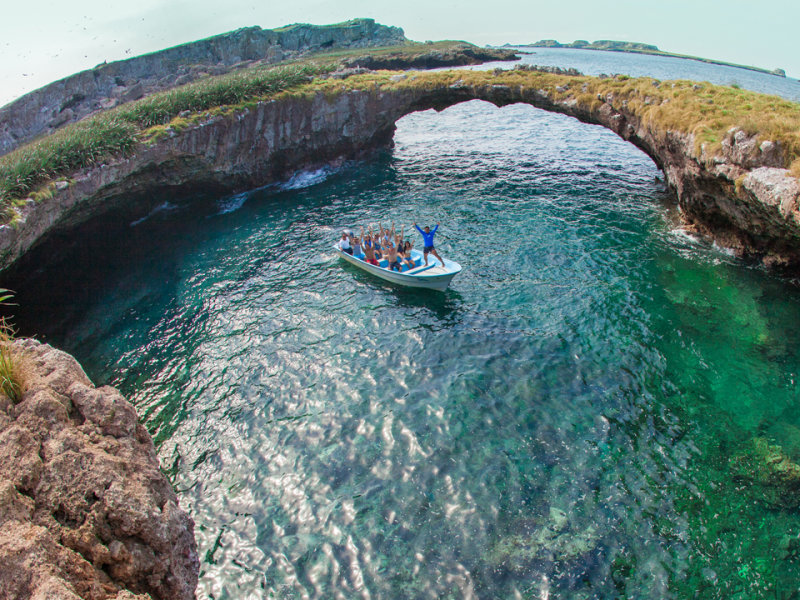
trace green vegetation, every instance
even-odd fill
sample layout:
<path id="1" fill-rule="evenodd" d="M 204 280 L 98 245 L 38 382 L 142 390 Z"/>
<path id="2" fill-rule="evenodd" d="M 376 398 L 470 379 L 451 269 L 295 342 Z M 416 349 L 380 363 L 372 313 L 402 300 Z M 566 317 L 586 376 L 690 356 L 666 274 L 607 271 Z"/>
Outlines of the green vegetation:
<path id="1" fill-rule="evenodd" d="M 19 356 L 11 347 L 10 341 L 0 342 L 0 393 L 6 396 L 15 404 L 21 400 L 24 392 L 24 379 L 23 364 Z"/>
<path id="2" fill-rule="evenodd" d="M 12 344 L 14 332 L 6 317 L 1 317 L 0 322 L 0 394 L 4 395 L 16 404 L 21 400 L 25 389 L 26 375 L 26 364 L 22 353 L 15 349 Z M 12 291 L 0 287 L 0 305 L 10 305 L 9 300 L 14 296 Z"/>
<path id="3" fill-rule="evenodd" d="M 333 66 L 296 65 L 269 69 L 257 68 L 205 79 L 174 89 L 158 93 L 71 125 L 0 158 L 0 204 L 9 219 L 9 208 L 21 199 L 52 179 L 66 175 L 117 156 L 125 156 L 134 149 L 140 133 L 148 128 L 166 124 L 183 112 L 199 112 L 226 105 L 235 105 L 274 94 L 282 90 L 308 82 L 312 77 L 333 68 Z"/>
<path id="4" fill-rule="evenodd" d="M 657 46 L 653 45 L 635 42 L 627 42 L 612 40 L 598 40 L 591 43 L 585 40 L 577 40 L 571 43 L 563 44 L 551 39 L 547 39 L 525 45 L 529 47 L 570 48 L 636 53 L 671 57 L 692 60 L 707 63 L 733 67 L 786 77 L 785 70 L 778 68 L 771 70 L 758 67 L 743 65 L 711 59 L 662 51 Z"/>
<path id="5" fill-rule="evenodd" d="M 6 212 L 15 199 L 19 199 L 50 179 L 99 162 L 108 157 L 127 154 L 135 144 L 135 126 L 116 115 L 105 115 L 64 128 L 48 137 L 27 145 L 10 154 L 0 158 L 0 200 Z"/>
<path id="6" fill-rule="evenodd" d="M 110 111 L 111 118 L 117 117 L 122 121 L 144 128 L 167 123 L 183 111 L 198 112 L 221 106 L 241 104 L 246 101 L 270 95 L 280 91 L 306 82 L 333 67 L 319 67 L 305 65 L 301 66 L 245 70 L 203 80 L 149 96 L 141 100 Z"/>
<path id="7" fill-rule="evenodd" d="M 410 62 L 437 44 L 411 44 L 406 46 L 356 51 L 338 51 L 273 68 L 257 67 L 206 79 L 147 97 L 72 125 L 0 158 L 0 207 L 8 223 L 17 212 L 12 209 L 26 198 L 45 199 L 53 193 L 53 181 L 110 159 L 131 154 L 140 143 L 152 143 L 168 133 L 178 131 L 212 115 L 225 114 L 245 109 L 255 102 L 287 96 L 306 97 L 322 92 L 331 98 L 349 89 L 414 89 L 418 91 L 447 88 L 458 81 L 471 86 L 506 85 L 513 89 L 543 90 L 556 100 L 572 99 L 585 110 L 594 111 L 609 99 L 613 107 L 634 113 L 657 131 L 673 130 L 695 135 L 697 156 L 709 158 L 718 152 L 731 127 L 738 127 L 761 140 L 777 141 L 784 152 L 785 166 L 800 177 L 800 104 L 740 89 L 685 81 L 660 82 L 650 78 L 604 78 L 523 70 L 503 71 L 419 71 L 398 79 L 393 71 L 377 71 L 342 79 L 318 77 L 347 62 L 347 58 L 366 54 L 404 57 Z M 439 43 L 439 48 L 455 48 L 455 43 Z"/>
<path id="8" fill-rule="evenodd" d="M 433 42 L 418 42 L 408 41 L 404 44 L 400 45 L 358 49 L 338 49 L 323 53 L 316 54 L 286 63 L 322 66 L 337 62 L 345 65 L 357 63 L 359 58 L 368 58 L 376 62 L 389 62 L 393 60 L 405 63 L 406 67 L 416 66 L 417 61 L 433 55 L 452 56 L 461 53 L 471 56 L 480 56 L 486 60 L 511 60 L 515 56 L 512 51 L 488 48 L 481 48 L 464 41 L 448 40 Z"/>

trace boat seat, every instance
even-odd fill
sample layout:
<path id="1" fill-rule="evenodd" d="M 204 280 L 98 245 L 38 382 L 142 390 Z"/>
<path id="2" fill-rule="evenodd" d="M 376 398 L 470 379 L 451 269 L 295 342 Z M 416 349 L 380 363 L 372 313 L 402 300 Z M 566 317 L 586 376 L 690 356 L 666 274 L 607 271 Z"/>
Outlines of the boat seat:
<path id="1" fill-rule="evenodd" d="M 417 274 L 432 268 L 435 266 L 438 266 L 438 262 L 437 264 L 430 263 L 430 264 L 426 266 L 416 267 L 415 269 L 411 269 L 406 273 L 409 274 Z"/>

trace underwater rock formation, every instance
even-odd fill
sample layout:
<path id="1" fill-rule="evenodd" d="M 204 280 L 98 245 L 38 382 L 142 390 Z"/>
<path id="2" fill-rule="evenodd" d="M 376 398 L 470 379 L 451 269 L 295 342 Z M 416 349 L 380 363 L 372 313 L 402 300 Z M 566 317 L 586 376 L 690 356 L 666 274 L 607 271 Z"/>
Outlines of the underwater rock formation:
<path id="1" fill-rule="evenodd" d="M 600 535 L 593 526 L 578 528 L 561 509 L 551 507 L 548 516 L 540 521 L 521 527 L 522 531 L 503 537 L 496 542 L 487 556 L 487 561 L 498 568 L 511 572 L 527 573 L 532 563 L 539 561 L 551 561 L 561 563 L 582 557 L 593 551 L 599 542 Z"/>
<path id="2" fill-rule="evenodd" d="M 175 492 L 161 471 L 152 441 L 130 404 L 112 387 L 95 388 L 74 358 L 47 345 L 28 339 L 13 342 L 14 354 L 24 367 L 24 393 L 17 403 L 0 394 L 0 597 L 12 599 L 63 600 L 82 598 L 86 600 L 149 598 L 156 600 L 188 600 L 194 597 L 199 565 L 191 518 L 179 507 Z"/>
<path id="3" fill-rule="evenodd" d="M 734 476 L 750 485 L 756 498 L 772 506 L 787 508 L 800 508 L 800 465 L 791 459 L 780 446 L 770 444 L 766 438 L 756 437 L 749 441 L 741 451 L 730 460 Z"/>

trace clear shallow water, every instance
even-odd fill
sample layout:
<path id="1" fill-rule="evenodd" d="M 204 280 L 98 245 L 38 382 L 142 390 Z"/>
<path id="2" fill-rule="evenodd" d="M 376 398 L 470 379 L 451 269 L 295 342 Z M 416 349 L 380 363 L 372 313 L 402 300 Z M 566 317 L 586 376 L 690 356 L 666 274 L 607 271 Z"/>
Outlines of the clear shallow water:
<path id="1" fill-rule="evenodd" d="M 797 588 L 799 560 L 778 550 L 782 537 L 800 533 L 798 513 L 763 507 L 733 475 L 729 460 L 755 435 L 767 435 L 798 457 L 800 424 L 797 386 L 800 296 L 796 288 L 681 234 L 655 167 L 648 158 L 607 131 L 522 105 L 502 109 L 473 101 L 444 111 L 413 114 L 399 122 L 394 152 L 379 160 L 296 177 L 288 185 L 190 207 L 167 204 L 134 226 L 82 238 L 50 268 L 19 282 L 20 326 L 76 354 L 96 382 L 116 385 L 133 401 L 159 445 L 159 457 L 195 520 L 202 563 L 198 598 L 454 598 L 765 597 Z M 445 294 L 396 289 L 340 262 L 328 250 L 342 227 L 381 220 L 406 224 L 442 221 L 437 247 L 466 267 Z"/>
<path id="2" fill-rule="evenodd" d="M 586 75 L 597 76 L 601 74 L 624 74 L 634 77 L 651 77 L 659 79 L 686 79 L 708 82 L 719 85 L 735 85 L 758 92 L 782 96 L 787 99 L 800 102 L 800 81 L 751 70 L 672 57 L 616 52 L 576 49 L 518 47 L 519 52 L 525 52 L 517 63 L 495 62 L 465 68 L 474 69 L 511 68 L 518 63 L 545 66 L 556 66 L 564 68 L 574 68 Z"/>

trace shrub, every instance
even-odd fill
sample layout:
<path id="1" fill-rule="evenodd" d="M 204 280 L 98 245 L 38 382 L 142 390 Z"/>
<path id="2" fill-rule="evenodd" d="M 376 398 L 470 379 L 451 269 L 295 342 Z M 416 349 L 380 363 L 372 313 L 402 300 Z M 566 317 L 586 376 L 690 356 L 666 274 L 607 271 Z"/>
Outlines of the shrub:
<path id="1" fill-rule="evenodd" d="M 15 404 L 21 401 L 25 388 L 25 377 L 24 356 L 18 351 L 14 349 L 10 340 L 0 342 L 0 392 L 11 400 Z"/>
<path id="2" fill-rule="evenodd" d="M 15 404 L 21 400 L 25 387 L 25 375 L 24 358 L 21 352 L 13 348 L 12 344 L 14 331 L 5 317 L 0 317 L 0 393 L 6 396 Z M 9 301 L 14 295 L 12 291 L 0 287 L 0 305 L 13 305 Z"/>

